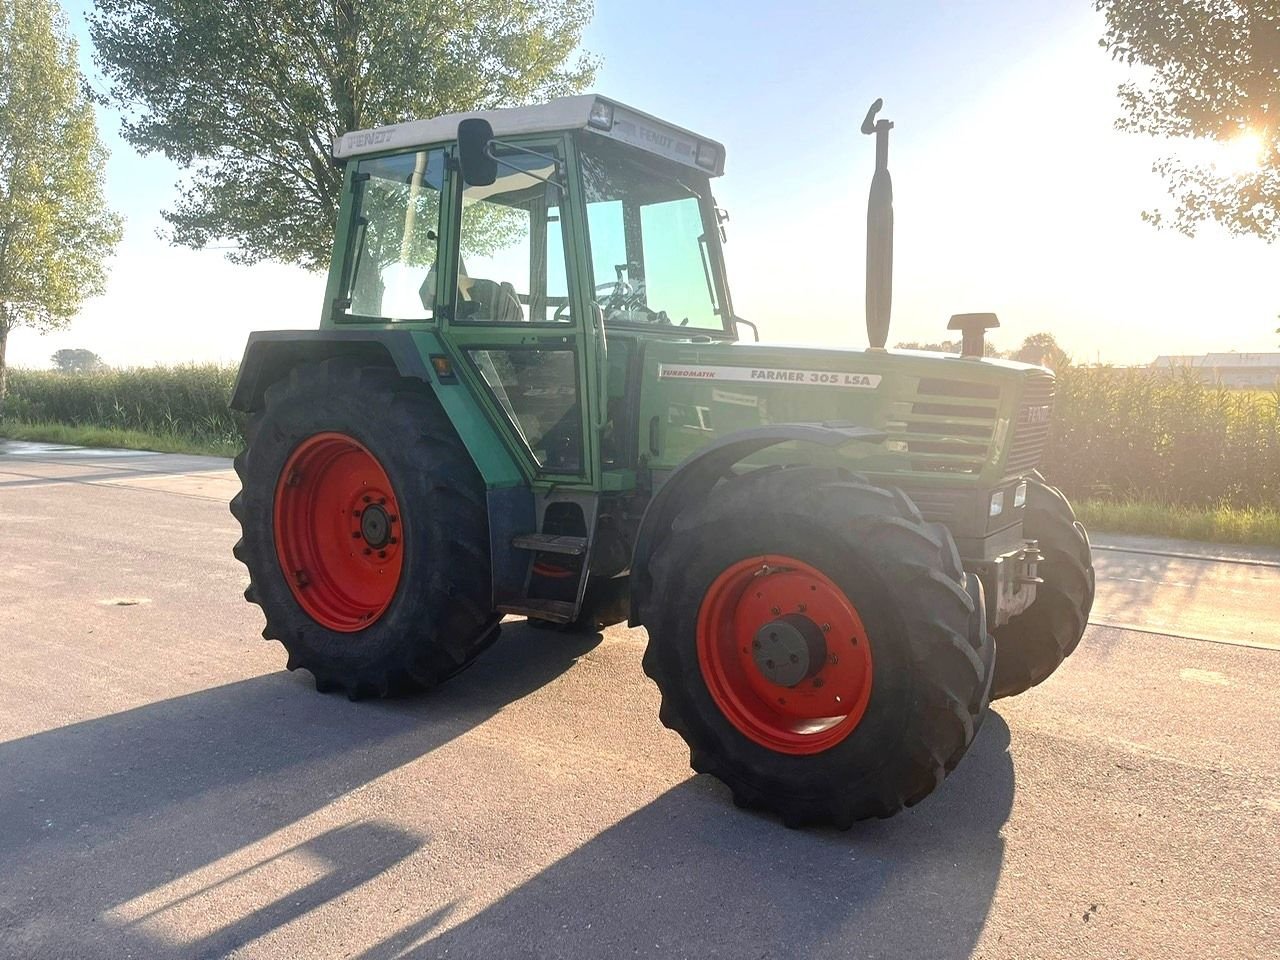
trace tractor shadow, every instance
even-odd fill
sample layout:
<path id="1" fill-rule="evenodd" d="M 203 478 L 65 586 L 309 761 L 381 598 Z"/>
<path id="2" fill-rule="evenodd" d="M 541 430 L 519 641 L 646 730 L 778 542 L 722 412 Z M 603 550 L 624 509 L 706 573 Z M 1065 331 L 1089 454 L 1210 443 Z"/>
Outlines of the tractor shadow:
<path id="1" fill-rule="evenodd" d="M 990 909 L 1003 862 L 1004 842 L 1000 832 L 1011 811 L 1015 786 L 1007 723 L 993 711 L 969 754 L 942 787 L 922 804 L 887 821 L 858 824 L 850 831 L 788 831 L 772 818 L 737 811 L 724 787 L 708 777 L 691 778 L 580 847 L 463 924 L 433 936 L 437 921 L 431 916 L 360 956 L 360 960 L 415 958 L 695 957 L 754 958 L 970 958 Z"/>
<path id="2" fill-rule="evenodd" d="M 268 674 L 0 744 L 0 957 L 223 956 L 368 881 L 418 851 L 433 839 L 377 819 L 345 822 L 340 808 L 300 822 L 346 794 L 468 732 L 504 706 L 549 683 L 600 641 L 600 636 L 529 635 L 518 625 L 475 665 L 430 695 L 406 700 L 352 704 L 343 697 L 316 695 L 309 674 Z M 301 863 L 316 877 L 249 912 L 210 919 L 195 904 L 200 893 L 278 871 L 286 873 Z M 165 931 L 182 930 L 181 947 Z"/>

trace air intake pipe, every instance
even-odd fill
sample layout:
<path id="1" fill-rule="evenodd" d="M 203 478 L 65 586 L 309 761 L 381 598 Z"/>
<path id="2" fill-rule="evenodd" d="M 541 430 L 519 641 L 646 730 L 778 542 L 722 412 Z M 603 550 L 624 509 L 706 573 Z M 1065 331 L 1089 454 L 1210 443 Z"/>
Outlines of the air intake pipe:
<path id="1" fill-rule="evenodd" d="M 1001 326 L 995 313 L 967 313 L 953 315 L 948 324 L 948 330 L 960 330 L 962 335 L 961 358 L 980 359 L 985 355 L 985 331 Z"/>

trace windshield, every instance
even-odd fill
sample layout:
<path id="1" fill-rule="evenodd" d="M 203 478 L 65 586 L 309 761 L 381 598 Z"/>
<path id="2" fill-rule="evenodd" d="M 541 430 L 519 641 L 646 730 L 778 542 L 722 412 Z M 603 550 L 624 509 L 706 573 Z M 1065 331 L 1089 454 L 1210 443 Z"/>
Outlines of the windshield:
<path id="1" fill-rule="evenodd" d="M 634 150 L 598 137 L 584 136 L 581 152 L 595 298 L 609 323 L 637 323 L 725 329 L 712 267 L 713 241 L 705 219 L 702 197 L 710 194 L 706 176 L 657 159 L 639 156 Z"/>

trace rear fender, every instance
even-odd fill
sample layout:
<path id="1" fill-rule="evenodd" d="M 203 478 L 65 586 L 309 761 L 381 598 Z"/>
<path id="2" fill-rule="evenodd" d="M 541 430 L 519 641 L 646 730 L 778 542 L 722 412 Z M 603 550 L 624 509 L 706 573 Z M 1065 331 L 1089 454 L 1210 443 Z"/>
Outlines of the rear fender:
<path id="1" fill-rule="evenodd" d="M 261 407 L 266 387 L 286 376 L 293 367 L 339 357 L 352 357 L 377 365 L 394 366 L 402 376 L 433 382 L 428 367 L 415 346 L 412 331 L 342 330 L 285 330 L 250 333 L 230 403 L 231 409 L 249 413 Z"/>
<path id="2" fill-rule="evenodd" d="M 842 423 L 794 423 L 769 425 L 728 434 L 707 445 L 679 464 L 648 504 L 637 535 L 631 566 L 631 627 L 643 624 L 652 585 L 648 564 L 653 552 L 667 535 L 680 511 L 709 495 L 717 483 L 729 476 L 735 465 L 760 450 L 785 442 L 800 442 L 834 449 L 854 441 L 881 443 L 887 435 L 878 430 Z"/>
<path id="3" fill-rule="evenodd" d="M 296 366 L 337 358 L 353 358 L 377 365 L 393 366 L 403 377 L 419 380 L 429 385 L 489 488 L 528 485 L 528 479 L 505 447 L 486 415 L 466 386 L 454 376 L 441 380 L 429 362 L 434 355 L 454 360 L 434 333 L 426 330 L 323 330 L 253 332 L 250 336 L 230 403 L 232 409 L 248 413 L 261 408 L 266 389 Z"/>

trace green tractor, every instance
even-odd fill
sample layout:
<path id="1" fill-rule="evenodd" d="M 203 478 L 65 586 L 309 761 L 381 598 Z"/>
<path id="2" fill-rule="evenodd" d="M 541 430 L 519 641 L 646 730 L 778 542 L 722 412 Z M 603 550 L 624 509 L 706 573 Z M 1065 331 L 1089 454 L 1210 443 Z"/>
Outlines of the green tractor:
<path id="1" fill-rule="evenodd" d="M 789 825 L 836 824 L 890 815 L 930 794 L 969 748 L 992 698 L 1016 694 L 1047 678 L 1080 641 L 1094 594 L 1089 542 L 1064 497 L 1035 473 L 1050 425 L 1055 378 L 1042 368 L 983 357 L 989 313 L 952 317 L 964 340 L 959 356 L 887 350 L 892 216 L 886 122 L 870 112 L 862 128 L 878 141 L 868 227 L 867 350 L 775 346 L 738 339 L 751 324 L 734 313 L 722 256 L 725 219 L 710 191 L 725 162 L 723 145 L 605 98 L 586 94 L 533 106 L 440 117 L 343 135 L 333 151 L 346 173 L 320 329 L 255 333 L 248 342 L 232 405 L 248 414 L 247 446 L 234 463 L 244 486 L 231 505 L 244 533 L 234 552 L 251 574 L 246 596 L 266 613 L 264 636 L 285 645 L 289 668 L 310 670 L 319 690 L 373 698 L 429 688 L 461 671 L 494 642 L 504 615 L 521 615 L 540 625 L 589 630 L 625 620 L 649 632 L 643 667 L 661 691 L 660 720 L 688 741 L 693 769 L 720 777 L 739 804 L 774 811 Z"/>

